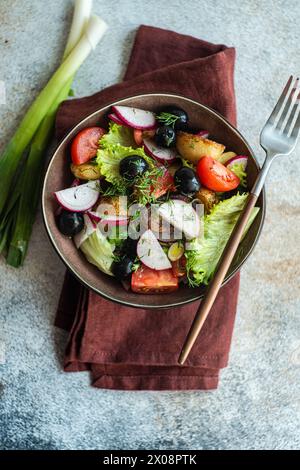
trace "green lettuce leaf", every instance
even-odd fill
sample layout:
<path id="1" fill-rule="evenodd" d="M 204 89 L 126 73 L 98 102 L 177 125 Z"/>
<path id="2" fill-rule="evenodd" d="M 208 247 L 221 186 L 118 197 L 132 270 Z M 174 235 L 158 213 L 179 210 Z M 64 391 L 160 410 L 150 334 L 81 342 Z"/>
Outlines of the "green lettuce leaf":
<path id="1" fill-rule="evenodd" d="M 146 159 L 148 159 L 143 149 L 139 148 L 125 147 L 119 144 L 110 144 L 104 148 L 100 148 L 97 152 L 97 163 L 99 166 L 100 171 L 103 176 L 119 190 L 122 192 L 122 190 L 126 191 L 126 182 L 119 173 L 119 169 L 120 161 L 124 158 L 129 156 L 136 155 L 140 156 Z"/>
<path id="2" fill-rule="evenodd" d="M 115 248 L 119 248 L 124 242 L 128 236 L 127 229 L 127 225 L 125 226 L 121 226 L 115 225 L 117 226 L 110 227 L 110 232 L 108 238 L 108 240 Z"/>
<path id="3" fill-rule="evenodd" d="M 98 227 L 80 246 L 80 248 L 83 252 L 90 263 L 94 265 L 103 272 L 109 275 L 112 275 L 111 271 L 111 267 L 113 260 L 113 252 L 115 248 L 101 232 Z"/>
<path id="4" fill-rule="evenodd" d="M 216 268 L 218 262 L 228 240 L 249 195 L 245 193 L 236 195 L 215 205 L 210 214 L 204 216 L 204 237 L 195 239 L 187 244 L 185 255 L 187 260 L 187 272 L 190 285 L 194 286 L 198 286 L 202 284 L 207 284 L 210 280 Z M 260 208 L 254 208 L 246 230 L 248 230 Z"/>
<path id="5" fill-rule="evenodd" d="M 230 168 L 232 172 L 236 174 L 240 179 L 240 186 L 242 186 L 244 188 L 248 187 L 247 186 L 247 175 L 246 171 L 245 171 L 242 163 L 235 163 L 237 164 L 233 164 Z"/>
<path id="6" fill-rule="evenodd" d="M 101 173 L 106 179 L 108 181 L 113 184 L 116 192 L 122 193 L 126 192 L 127 187 L 126 182 L 119 173 L 119 165 L 121 160 L 126 157 L 133 155 L 142 157 L 147 161 L 150 167 L 154 167 L 154 163 L 152 159 L 146 155 L 144 149 L 140 147 L 135 149 L 132 145 L 135 145 L 132 136 L 132 131 L 128 128 L 124 126 L 120 126 L 116 124 L 112 124 L 108 133 L 101 138 L 99 143 L 100 147 L 97 152 L 97 162 Z"/>
<path id="7" fill-rule="evenodd" d="M 114 123 L 110 123 L 109 128 L 109 132 L 105 134 L 99 141 L 100 147 L 104 148 L 108 147 L 112 145 L 119 144 L 126 147 L 135 147 L 136 145 L 133 136 L 133 132 L 131 128 Z"/>

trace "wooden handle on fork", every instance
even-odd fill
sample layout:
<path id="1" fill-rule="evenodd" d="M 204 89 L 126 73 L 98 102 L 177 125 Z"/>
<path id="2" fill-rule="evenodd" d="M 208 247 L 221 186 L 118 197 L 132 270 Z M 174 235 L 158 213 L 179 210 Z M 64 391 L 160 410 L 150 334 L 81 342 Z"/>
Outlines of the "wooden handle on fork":
<path id="1" fill-rule="evenodd" d="M 207 317 L 217 295 L 223 281 L 230 266 L 242 237 L 249 218 L 254 207 L 258 197 L 256 194 L 250 193 L 247 200 L 244 208 L 237 222 L 229 239 L 221 257 L 214 275 L 206 291 L 203 299 L 201 302 L 192 324 L 178 360 L 179 364 L 184 364 L 198 336 Z"/>

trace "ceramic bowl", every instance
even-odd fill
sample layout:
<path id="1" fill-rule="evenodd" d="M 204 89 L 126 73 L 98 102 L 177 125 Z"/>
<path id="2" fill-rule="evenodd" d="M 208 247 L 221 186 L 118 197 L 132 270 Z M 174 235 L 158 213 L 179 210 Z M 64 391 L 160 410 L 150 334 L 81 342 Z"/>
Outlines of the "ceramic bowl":
<path id="1" fill-rule="evenodd" d="M 56 251 L 67 267 L 82 284 L 108 299 L 128 306 L 148 308 L 163 308 L 183 305 L 198 300 L 203 296 L 204 288 L 190 288 L 182 285 L 176 292 L 168 294 L 142 295 L 127 291 L 113 278 L 104 274 L 86 260 L 84 256 L 75 246 L 71 239 L 66 238 L 59 232 L 55 220 L 55 213 L 57 209 L 57 203 L 52 193 L 69 186 L 72 180 L 72 176 L 69 170 L 69 145 L 75 135 L 82 129 L 89 126 L 99 125 L 107 127 L 107 115 L 111 106 L 117 104 L 129 106 L 155 111 L 165 105 L 175 105 L 184 109 L 188 113 L 191 127 L 207 129 L 211 138 L 225 145 L 227 149 L 249 157 L 248 164 L 248 187 L 252 187 L 259 170 L 259 166 L 249 145 L 239 131 L 232 126 L 228 121 L 215 111 L 195 101 L 176 95 L 160 93 L 156 94 L 145 94 L 126 98 L 110 104 L 98 110 L 80 122 L 69 132 L 56 149 L 50 160 L 45 176 L 42 195 L 42 207 L 44 220 L 47 232 Z M 264 191 L 259 198 L 257 204 L 261 209 L 250 229 L 240 245 L 224 282 L 225 283 L 240 269 L 253 250 L 261 231 L 265 213 L 265 196 Z"/>

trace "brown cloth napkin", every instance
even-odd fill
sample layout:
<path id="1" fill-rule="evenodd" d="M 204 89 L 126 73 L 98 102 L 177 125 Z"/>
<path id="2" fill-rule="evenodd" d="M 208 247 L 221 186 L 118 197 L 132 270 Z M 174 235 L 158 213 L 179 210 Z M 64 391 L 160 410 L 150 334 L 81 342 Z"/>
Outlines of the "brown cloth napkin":
<path id="1" fill-rule="evenodd" d="M 92 385 L 101 388 L 132 390 L 187 390 L 191 389 L 208 390 L 217 388 L 220 368 L 224 368 L 227 364 L 236 310 L 239 285 L 239 273 L 223 287 L 184 367 L 177 365 L 178 356 L 197 308 L 198 302 L 178 308 L 154 310 L 127 308 L 106 300 L 87 289 L 67 273 L 65 279 L 57 312 L 56 326 L 70 330 L 70 334 L 64 362 L 65 371 L 91 370 Z M 233 79 L 235 50 L 221 45 L 214 45 L 192 37 L 153 27 L 141 26 L 137 33 L 124 82 L 110 87 L 92 96 L 64 102 L 58 113 L 56 125 L 58 139 L 81 119 L 108 103 L 131 95 L 148 92 L 169 92 L 178 93 L 208 105 L 218 111 L 235 124 L 236 117 Z"/>

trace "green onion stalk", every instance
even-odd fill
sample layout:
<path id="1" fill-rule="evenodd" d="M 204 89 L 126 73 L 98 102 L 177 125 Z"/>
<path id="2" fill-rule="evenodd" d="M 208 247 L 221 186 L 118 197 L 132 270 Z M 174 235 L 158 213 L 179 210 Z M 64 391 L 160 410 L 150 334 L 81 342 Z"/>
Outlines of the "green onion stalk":
<path id="1" fill-rule="evenodd" d="M 9 238 L 9 231 L 12 227 L 12 223 L 16 215 L 18 203 L 23 185 L 23 181 L 25 177 L 25 167 L 24 163 L 18 167 L 17 175 L 13 175 L 13 182 L 14 190 L 8 197 L 1 215 L 0 228 L 0 254 L 6 247 L 6 243 Z M 82 35 L 90 17 L 92 6 L 92 0 L 76 0 L 74 10 L 72 23 L 67 43 L 63 56 L 63 60 L 67 57 L 73 48 L 75 47 Z M 50 139 L 53 126 L 54 119 L 53 115 L 62 101 L 67 98 L 67 94 L 70 94 L 70 87 L 74 77 L 72 77 L 59 95 L 53 106 L 44 119 L 31 144 L 33 149 L 32 153 L 38 158 L 37 148 L 40 148 L 40 155 L 42 159 L 43 150 Z M 38 184 L 29 187 L 28 191 L 38 190 Z M 42 173 L 38 173 L 32 176 L 42 177 Z M 32 167 L 32 165 L 28 165 L 28 169 Z M 9 154 L 9 149 L 5 151 Z"/>
<path id="2" fill-rule="evenodd" d="M 7 262 L 10 266 L 18 267 L 22 265 L 26 255 L 39 200 L 43 174 L 44 162 L 44 156 L 52 135 L 56 112 L 59 105 L 68 95 L 71 83 L 61 91 L 48 114 L 42 122 L 32 141 L 24 172 L 19 183 L 20 196 L 14 212 L 14 224 L 11 228 L 11 233 L 10 242 L 8 247 Z"/>
<path id="3" fill-rule="evenodd" d="M 60 104 L 68 97 L 73 78 L 77 70 L 90 53 L 94 49 L 106 30 L 107 26 L 101 19 L 95 16 L 90 17 L 91 0 L 76 0 L 75 8 L 71 30 L 64 55 L 64 61 L 28 110 L 16 132 L 0 158 L 0 252 L 8 247 L 7 262 L 13 266 L 17 267 L 23 264 L 34 221 L 40 193 L 45 153 L 53 132 L 56 112 Z M 14 181 L 26 150 L 28 150 L 28 155 L 24 170 L 19 174 L 18 178 Z"/>

